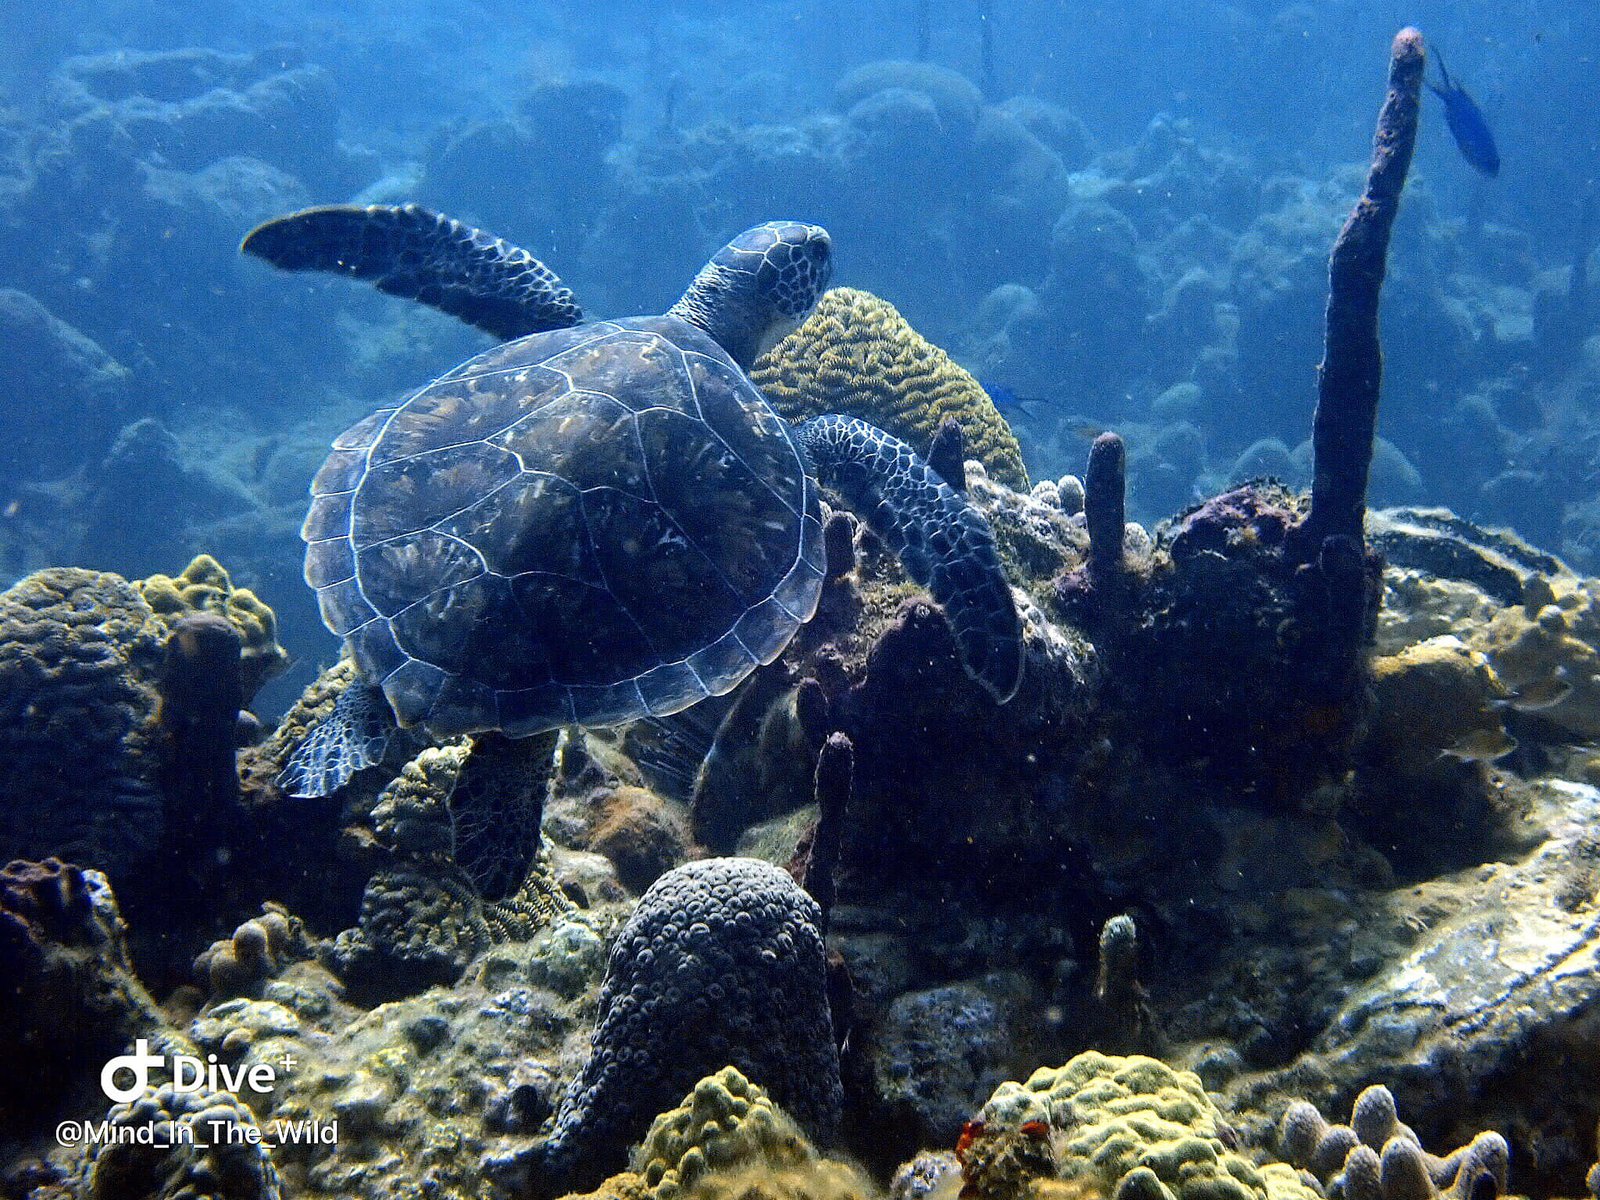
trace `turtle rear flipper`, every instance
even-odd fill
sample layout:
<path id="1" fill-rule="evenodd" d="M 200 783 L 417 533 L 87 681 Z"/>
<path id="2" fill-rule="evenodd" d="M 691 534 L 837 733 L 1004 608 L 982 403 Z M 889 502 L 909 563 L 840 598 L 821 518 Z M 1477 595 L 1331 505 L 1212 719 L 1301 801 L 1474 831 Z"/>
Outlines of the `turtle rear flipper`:
<path id="1" fill-rule="evenodd" d="M 834 488 L 877 535 L 894 550 L 911 578 L 928 589 L 946 613 L 965 670 L 1001 704 L 1013 698 L 1020 685 L 1023 667 L 1021 624 L 988 522 L 905 442 L 857 418 L 827 414 L 804 422 L 795 431 L 824 484 Z"/>
<path id="2" fill-rule="evenodd" d="M 314 727 L 291 755 L 276 782 L 285 793 L 296 798 L 318 798 L 333 794 L 359 770 L 381 763 L 396 727 L 390 708 L 381 689 L 355 681 L 341 694 L 328 718 Z"/>
<path id="3" fill-rule="evenodd" d="M 552 271 L 523 249 L 453 219 L 415 205 L 389 206 L 319 206 L 268 221 L 246 235 L 241 250 L 290 271 L 320 270 L 366 280 L 387 294 L 423 302 L 503 340 L 578 324 L 584 317 L 572 294 Z"/>

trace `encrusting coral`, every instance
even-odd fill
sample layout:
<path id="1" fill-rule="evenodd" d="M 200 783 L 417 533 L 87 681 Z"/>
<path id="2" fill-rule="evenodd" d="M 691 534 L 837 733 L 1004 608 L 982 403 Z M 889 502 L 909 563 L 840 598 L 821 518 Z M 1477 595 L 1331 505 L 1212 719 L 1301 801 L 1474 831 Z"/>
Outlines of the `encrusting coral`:
<path id="1" fill-rule="evenodd" d="M 206 1088 L 181 1091 L 166 1083 L 111 1109 L 107 1123 L 118 1133 L 92 1154 L 84 1200 L 123 1200 L 135 1196 L 166 1200 L 277 1200 L 283 1194 L 268 1146 L 250 1109 L 231 1092 Z"/>
<path id="2" fill-rule="evenodd" d="M 26 1088 L 9 1084 L 0 1089 L 0 1123 L 17 1130 L 48 1108 L 39 1106 L 70 1086 L 78 1071 L 99 1065 L 137 1038 L 159 1038 L 165 1022 L 151 997 L 135 975 L 128 952 L 122 918 L 104 875 L 50 858 L 42 862 L 13 861 L 0 870 L 0 1019 L 0 1057 L 6 1064 L 9 1082 L 30 1081 Z"/>
<path id="3" fill-rule="evenodd" d="M 1026 491 L 1028 481 L 1017 439 L 980 384 L 938 347 L 921 338 L 891 303 L 864 291 L 840 287 L 826 292 L 807 321 L 756 361 L 750 376 L 779 412 L 792 422 L 828 413 L 846 413 L 871 421 L 924 453 L 947 419 L 959 421 L 969 456 L 978 460 L 1000 482 Z"/>
<path id="4" fill-rule="evenodd" d="M 726 858 L 694 861 L 666 873 L 646 892 L 611 948 L 589 1060 L 564 1097 L 542 1157 L 546 1186 L 584 1186 L 618 1167 L 622 1149 L 645 1132 L 648 1120 L 705 1075 L 730 1063 L 773 1095 L 807 1130 L 826 1143 L 836 1135 L 843 1094 L 828 1002 L 820 910 L 786 872 L 758 859 Z"/>

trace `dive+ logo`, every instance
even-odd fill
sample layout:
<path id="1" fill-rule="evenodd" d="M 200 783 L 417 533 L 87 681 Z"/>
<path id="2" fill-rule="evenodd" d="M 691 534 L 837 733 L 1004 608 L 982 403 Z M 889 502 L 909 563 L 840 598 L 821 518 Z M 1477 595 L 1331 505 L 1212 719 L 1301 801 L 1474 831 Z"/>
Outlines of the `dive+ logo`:
<path id="1" fill-rule="evenodd" d="M 150 1072 L 170 1065 L 173 1089 L 179 1093 L 195 1092 L 204 1087 L 211 1091 L 229 1091 L 237 1094 L 245 1087 L 258 1094 L 269 1094 L 276 1084 L 276 1071 L 266 1063 L 234 1067 L 218 1063 L 216 1054 L 209 1054 L 205 1061 L 190 1055 L 166 1055 L 151 1053 L 148 1039 L 136 1040 L 134 1053 L 115 1056 L 106 1062 L 100 1074 L 100 1088 L 108 1099 L 117 1103 L 129 1103 L 141 1095 L 149 1084 Z M 290 1055 L 283 1055 L 284 1070 L 291 1068 L 295 1061 Z M 120 1085 L 117 1077 L 131 1075 L 132 1084 Z"/>

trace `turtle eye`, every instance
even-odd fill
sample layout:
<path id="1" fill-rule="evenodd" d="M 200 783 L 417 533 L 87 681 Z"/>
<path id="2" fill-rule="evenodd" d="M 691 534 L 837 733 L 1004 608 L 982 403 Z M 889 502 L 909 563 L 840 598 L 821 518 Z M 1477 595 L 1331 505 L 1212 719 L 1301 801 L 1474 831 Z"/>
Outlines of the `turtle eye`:
<path id="1" fill-rule="evenodd" d="M 788 317 L 801 318 L 812 308 L 826 285 L 830 264 L 826 239 L 809 239 L 800 243 L 779 243 L 769 252 L 763 265 L 761 284 L 771 296 L 778 311 Z"/>

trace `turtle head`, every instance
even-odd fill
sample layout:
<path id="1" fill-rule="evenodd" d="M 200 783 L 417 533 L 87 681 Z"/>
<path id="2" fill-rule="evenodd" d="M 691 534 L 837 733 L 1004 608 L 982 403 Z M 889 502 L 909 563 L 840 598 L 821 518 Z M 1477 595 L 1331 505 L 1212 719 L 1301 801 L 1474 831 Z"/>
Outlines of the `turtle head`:
<path id="1" fill-rule="evenodd" d="M 711 336 L 742 369 L 748 370 L 757 356 L 803 322 L 826 287 L 831 274 L 831 239 L 821 227 L 800 222 L 777 221 L 759 225 L 739 235 L 708 262 L 669 314 L 698 327 Z"/>

